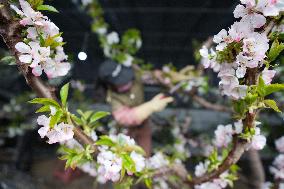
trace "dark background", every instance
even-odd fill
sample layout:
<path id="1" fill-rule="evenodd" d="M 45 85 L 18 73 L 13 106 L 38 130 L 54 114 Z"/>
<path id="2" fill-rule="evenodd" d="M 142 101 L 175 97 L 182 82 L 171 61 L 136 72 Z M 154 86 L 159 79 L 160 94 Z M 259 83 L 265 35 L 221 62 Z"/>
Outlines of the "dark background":
<path id="1" fill-rule="evenodd" d="M 105 12 L 105 16 L 106 22 L 110 24 L 110 29 L 116 31 L 120 34 L 130 28 L 136 28 L 141 31 L 143 44 L 138 56 L 158 67 L 164 64 L 172 62 L 176 67 L 180 68 L 186 65 L 194 63 L 193 55 L 192 40 L 197 40 L 202 41 L 211 36 L 219 32 L 222 28 L 230 26 L 233 21 L 233 11 L 237 1 L 219 0 L 138 0 L 99 0 Z M 67 43 L 65 47 L 66 51 L 74 54 L 76 62 L 73 72 L 75 78 L 82 78 L 92 81 L 96 73 L 97 68 L 104 58 L 96 36 L 91 31 L 90 26 L 91 20 L 84 10 L 80 10 L 78 0 L 55 0 L 50 3 L 59 9 L 60 14 L 51 14 L 50 17 L 59 27 L 64 33 L 64 38 Z M 84 48 L 88 50 L 88 59 L 84 62 L 80 62 L 77 58 L 77 54 Z"/>
<path id="2" fill-rule="evenodd" d="M 163 64 L 173 63 L 177 68 L 181 68 L 189 64 L 196 64 L 193 57 L 193 40 L 203 42 L 209 37 L 217 33 L 223 28 L 228 28 L 232 23 L 234 19 L 232 13 L 238 1 L 220 0 L 119 0 L 99 0 L 105 12 L 105 17 L 106 21 L 110 26 L 110 31 L 116 31 L 120 34 L 130 28 L 136 28 L 141 31 L 143 44 L 137 56 L 143 59 L 148 63 L 152 63 L 157 68 L 161 68 Z M 61 13 L 45 13 L 60 29 L 63 33 L 64 41 L 68 43 L 65 46 L 65 50 L 73 62 L 72 74 L 69 78 L 83 80 L 92 86 L 96 81 L 98 68 L 100 63 L 104 61 L 104 57 L 102 51 L 98 42 L 96 34 L 92 33 L 90 28 L 92 20 L 81 6 L 80 0 L 46 0 L 45 3 L 52 5 L 58 9 Z M 9 68 L 5 65 L 0 65 L 0 99 L 8 99 L 16 93 L 20 91 L 28 88 L 25 83 L 23 77 L 17 74 L 17 70 L 15 66 Z M 88 56 L 87 61 L 82 61 L 78 60 L 77 55 L 81 51 L 86 51 Z M 146 90 L 156 91 L 160 89 L 146 87 Z M 5 44 L 1 41 L 1 46 L 5 49 Z"/>

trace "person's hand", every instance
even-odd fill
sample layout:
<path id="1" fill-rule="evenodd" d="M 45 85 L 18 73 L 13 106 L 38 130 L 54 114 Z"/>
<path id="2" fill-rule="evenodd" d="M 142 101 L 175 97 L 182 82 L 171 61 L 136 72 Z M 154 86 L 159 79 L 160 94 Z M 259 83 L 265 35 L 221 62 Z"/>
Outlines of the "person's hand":
<path id="1" fill-rule="evenodd" d="M 158 112 L 164 110 L 167 105 L 172 102 L 173 102 L 174 99 L 171 97 L 165 96 L 165 95 L 161 93 L 157 95 L 156 95 L 153 99 L 149 101 L 151 107 L 154 112 Z"/>

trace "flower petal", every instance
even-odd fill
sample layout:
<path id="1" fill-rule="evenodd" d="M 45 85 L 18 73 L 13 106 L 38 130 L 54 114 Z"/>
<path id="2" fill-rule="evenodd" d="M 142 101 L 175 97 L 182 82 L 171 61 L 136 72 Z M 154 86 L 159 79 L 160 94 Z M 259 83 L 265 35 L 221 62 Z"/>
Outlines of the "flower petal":
<path id="1" fill-rule="evenodd" d="M 17 50 L 18 51 L 22 53 L 30 53 L 31 52 L 31 48 L 29 46 L 22 42 L 18 42 L 15 46 L 15 47 Z"/>
<path id="2" fill-rule="evenodd" d="M 32 59 L 32 56 L 28 54 L 23 54 L 25 55 L 21 55 L 20 54 L 19 59 L 22 63 L 31 63 Z"/>
<path id="3" fill-rule="evenodd" d="M 41 66 L 37 66 L 32 69 L 32 73 L 36 76 L 40 76 L 42 74 L 42 70 Z"/>

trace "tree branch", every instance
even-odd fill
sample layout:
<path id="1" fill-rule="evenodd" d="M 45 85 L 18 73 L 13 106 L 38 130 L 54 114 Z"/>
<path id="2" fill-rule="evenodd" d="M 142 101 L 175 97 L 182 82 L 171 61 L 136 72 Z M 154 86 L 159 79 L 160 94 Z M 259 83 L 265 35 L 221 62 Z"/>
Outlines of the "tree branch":
<path id="1" fill-rule="evenodd" d="M 250 173 L 249 178 L 250 182 L 248 183 L 252 188 L 257 189 L 261 189 L 262 185 L 265 181 L 265 173 L 261 159 L 258 151 L 252 149 L 247 152 L 248 158 L 248 162 L 250 169 L 251 175 Z"/>
<path id="2" fill-rule="evenodd" d="M 0 0 L 0 4 L 2 5 L 0 9 L 0 34 L 12 54 L 15 56 L 17 65 L 19 70 L 25 78 L 26 82 L 32 89 L 36 93 L 38 97 L 46 98 L 50 98 L 56 100 L 57 100 L 55 94 L 55 89 L 49 86 L 42 81 L 40 77 L 37 77 L 32 74 L 31 70 L 27 64 L 22 64 L 19 60 L 19 54 L 15 48 L 15 46 L 18 42 L 22 41 L 22 36 L 20 35 L 23 28 L 20 24 L 18 20 L 13 18 L 9 5 L 8 0 Z M 74 127 L 74 138 L 78 140 L 81 144 L 86 145 L 94 144 L 94 141 L 89 137 L 78 127 Z"/>
<path id="3" fill-rule="evenodd" d="M 195 94 L 190 94 L 193 100 L 205 108 L 208 109 L 221 112 L 232 112 L 232 109 L 228 108 L 228 107 L 217 104 L 212 103 L 201 97 Z"/>

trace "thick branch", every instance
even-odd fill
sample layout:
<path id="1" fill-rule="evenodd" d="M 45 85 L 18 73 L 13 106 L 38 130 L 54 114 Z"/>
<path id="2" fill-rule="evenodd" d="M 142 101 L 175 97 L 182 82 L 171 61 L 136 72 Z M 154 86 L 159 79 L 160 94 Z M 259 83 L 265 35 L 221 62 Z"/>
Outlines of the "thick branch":
<path id="1" fill-rule="evenodd" d="M 223 162 L 218 168 L 218 169 L 211 172 L 200 177 L 194 178 L 190 182 L 191 185 L 195 185 L 210 181 L 211 180 L 215 178 L 217 178 L 224 172 L 230 168 L 233 164 L 237 163 L 247 148 L 249 144 L 249 142 L 241 139 L 236 136 L 234 138 L 233 147 L 226 159 Z M 245 83 L 248 85 L 253 85 L 257 84 L 259 75 L 257 68 L 251 68 L 253 69 L 248 69 L 247 72 L 245 79 Z M 255 111 L 251 113 L 247 113 L 245 118 L 243 121 L 244 126 L 246 127 L 250 127 L 250 128 L 255 126 L 255 123 L 256 111 Z M 270 22 L 266 27 L 264 30 L 265 35 L 266 34 L 267 36 L 274 26 L 274 22 Z"/>
<path id="2" fill-rule="evenodd" d="M 19 54 L 15 48 L 15 45 L 22 40 L 21 34 L 22 26 L 20 25 L 18 20 L 14 19 L 11 13 L 8 2 L 7 0 L 0 0 L 1 5 L 0 12 L 0 34 L 5 42 L 11 53 L 15 56 L 17 65 L 19 70 L 25 78 L 26 82 L 39 97 L 56 99 L 54 92 L 55 90 L 51 87 L 47 85 L 42 81 L 40 77 L 34 76 L 31 71 L 27 64 L 22 64 L 19 60 Z M 94 144 L 94 141 L 83 132 L 79 127 L 75 127 L 74 130 L 75 138 L 83 145 Z"/>
<path id="3" fill-rule="evenodd" d="M 205 108 L 208 109 L 221 112 L 232 112 L 232 110 L 230 108 L 217 104 L 212 103 L 201 97 L 196 95 L 197 94 L 193 94 L 191 95 L 193 99 L 193 100 Z"/>
<path id="4" fill-rule="evenodd" d="M 248 183 L 252 188 L 257 189 L 261 189 L 262 185 L 265 181 L 265 173 L 262 162 L 261 163 L 261 158 L 258 151 L 252 149 L 247 152 L 248 158 L 248 162 L 250 169 L 251 174 L 249 176 L 250 182 Z"/>

